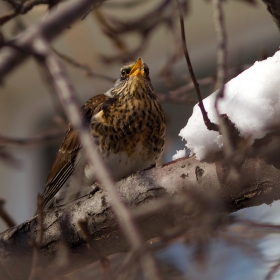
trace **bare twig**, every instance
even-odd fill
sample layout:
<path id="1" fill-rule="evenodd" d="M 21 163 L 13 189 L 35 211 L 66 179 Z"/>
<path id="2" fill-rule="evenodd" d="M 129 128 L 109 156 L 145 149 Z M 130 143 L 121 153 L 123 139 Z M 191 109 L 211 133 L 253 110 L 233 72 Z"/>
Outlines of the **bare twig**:
<path id="1" fill-rule="evenodd" d="M 182 57 L 183 53 L 182 46 L 179 44 L 177 42 L 175 34 L 174 33 L 174 47 L 175 45 L 173 52 L 166 58 L 163 66 L 159 72 L 159 76 L 163 78 L 166 82 L 167 84 L 171 84 L 175 81 L 174 76 L 175 75 L 173 67 L 176 62 Z M 174 32 L 175 33 L 175 29 Z"/>
<path id="2" fill-rule="evenodd" d="M 26 138 L 15 138 L 7 136 L 0 135 L 0 145 L 3 146 L 25 146 L 42 144 L 48 142 L 59 140 L 65 135 L 65 131 L 57 131 L 53 132 L 50 132 L 42 134 L 37 136 Z"/>
<path id="3" fill-rule="evenodd" d="M 171 91 L 167 93 L 166 94 L 157 92 L 157 98 L 159 102 L 164 103 L 164 102 L 181 104 L 194 105 L 197 103 L 197 99 L 189 95 L 179 96 L 176 94 L 176 90 L 174 94 L 173 91 Z"/>
<path id="4" fill-rule="evenodd" d="M 227 47 L 227 37 L 226 33 L 223 13 L 221 0 L 213 0 L 213 15 L 218 44 L 217 51 L 217 77 L 216 86 L 219 90 L 217 96 L 216 95 L 215 106 L 216 110 L 218 111 L 217 103 L 220 98 L 223 98 L 224 90 L 226 79 L 226 69 Z"/>
<path id="5" fill-rule="evenodd" d="M 10 20 L 21 14 L 25 14 L 28 12 L 35 6 L 43 4 L 50 5 L 48 4 L 52 1 L 46 0 L 29 0 L 31 1 L 22 2 L 24 3 L 17 1 L 6 1 L 8 2 L 14 6 L 14 10 L 5 15 L 1 16 L 0 19 L 0 26 L 3 25 Z"/>
<path id="6" fill-rule="evenodd" d="M 121 51 L 125 52 L 127 47 L 126 43 L 124 41 L 114 30 L 108 23 L 106 18 L 102 12 L 101 9 L 95 9 L 93 12 L 95 16 L 103 31 L 111 40 L 116 48 Z"/>
<path id="7" fill-rule="evenodd" d="M 216 86 L 218 90 L 216 97 L 214 106 L 219 120 L 219 124 L 220 132 L 223 137 L 224 148 L 223 150 L 225 158 L 231 169 L 231 173 L 228 179 L 238 179 L 238 172 L 236 168 L 237 163 L 241 160 L 243 156 L 244 156 L 242 152 L 238 152 L 238 146 L 242 140 L 239 136 L 239 132 L 227 115 L 222 115 L 219 113 L 218 102 L 220 99 L 224 97 L 224 93 L 226 80 L 227 58 L 227 37 L 223 13 L 222 4 L 222 0 L 213 0 L 213 16 L 215 28 L 217 36 L 218 45 L 217 52 L 217 79 Z"/>
<path id="8" fill-rule="evenodd" d="M 273 19 L 277 26 L 279 31 L 280 31 L 280 2 L 277 0 L 261 0 L 266 4 L 268 12 L 270 13 Z"/>
<path id="9" fill-rule="evenodd" d="M 2 0 L 8 3 L 12 6 L 15 7 L 21 4 L 21 2 L 14 0 Z"/>
<path id="10" fill-rule="evenodd" d="M 176 7 L 173 6 L 173 0 L 161 0 L 157 6 L 143 16 L 133 20 L 129 21 L 128 20 L 122 21 L 109 15 L 106 16 L 106 23 L 107 27 L 105 28 L 104 33 L 116 43 L 120 43 L 118 36 L 130 33 L 138 34 L 140 38 L 140 42 L 134 49 L 122 51 L 118 54 L 114 56 L 103 55 L 101 56 L 104 62 L 109 63 L 116 61 L 123 61 L 127 62 L 127 60 L 132 59 L 139 55 L 139 53 L 143 51 L 147 44 L 152 33 L 160 26 L 164 25 L 168 27 L 172 27 L 175 19 L 174 14 Z M 187 1 L 183 0 L 181 3 L 182 12 L 187 12 Z"/>
<path id="11" fill-rule="evenodd" d="M 267 233 L 273 233 L 277 232 L 280 233 L 280 225 L 278 224 L 267 223 L 261 222 L 252 221 L 247 219 L 237 218 L 238 219 L 234 219 L 234 221 L 242 224 L 247 226 L 251 228 L 258 228 L 264 230 L 268 230 L 269 232 Z"/>
<path id="12" fill-rule="evenodd" d="M 7 151 L 1 144 L 0 146 L 0 159 L 4 161 L 4 162 L 12 167 L 17 168 L 19 168 L 21 165 L 20 160 L 9 151 Z"/>
<path id="13" fill-rule="evenodd" d="M 115 28 L 114 29 L 114 33 L 121 34 L 128 33 L 133 31 L 137 31 L 141 34 L 147 36 L 147 34 L 160 24 L 165 22 L 166 23 L 174 18 L 173 13 L 174 9 L 172 5 L 172 0 L 162 0 L 153 10 L 147 13 L 143 16 L 132 21 L 120 21 L 115 18 L 108 16 L 107 17 Z"/>
<path id="14" fill-rule="evenodd" d="M 272 266 L 270 270 L 267 275 L 266 274 L 265 280 L 272 280 L 274 275 L 279 271 L 280 267 L 280 261 L 279 261 L 277 262 L 276 263 L 276 264 Z"/>
<path id="15" fill-rule="evenodd" d="M 120 9 L 127 8 L 133 8 L 141 5 L 150 1 L 151 0 L 143 0 L 139 1 L 137 0 L 133 0 L 129 2 L 127 2 L 127 1 L 123 3 L 121 2 L 107 2 L 105 3 L 104 8 Z"/>
<path id="16" fill-rule="evenodd" d="M 102 74 L 96 72 L 91 69 L 88 65 L 80 63 L 73 58 L 60 52 L 53 48 L 52 48 L 55 53 L 62 59 L 72 66 L 85 71 L 86 75 L 93 78 L 98 78 L 106 80 L 109 82 L 115 82 L 115 79 L 112 77 Z"/>
<path id="17" fill-rule="evenodd" d="M 12 218 L 7 212 L 4 208 L 5 201 L 2 199 L 0 199 L 0 216 L 9 228 L 10 227 L 14 227 L 16 224 L 14 220 Z"/>
<path id="18" fill-rule="evenodd" d="M 203 117 L 204 122 L 206 126 L 209 130 L 219 131 L 219 128 L 217 124 L 211 122 L 204 107 L 200 91 L 199 85 L 197 81 L 193 70 L 188 51 L 186 41 L 184 24 L 184 20 L 180 5 L 178 1 L 179 0 L 176 0 L 180 17 L 180 22 L 182 41 L 182 45 L 185 57 L 192 80 L 195 87 L 198 98 L 199 104 Z"/>
<path id="19" fill-rule="evenodd" d="M 3 34 L 1 30 L 0 31 L 0 49 L 3 45 L 4 47 L 5 41 L 5 39 Z"/>

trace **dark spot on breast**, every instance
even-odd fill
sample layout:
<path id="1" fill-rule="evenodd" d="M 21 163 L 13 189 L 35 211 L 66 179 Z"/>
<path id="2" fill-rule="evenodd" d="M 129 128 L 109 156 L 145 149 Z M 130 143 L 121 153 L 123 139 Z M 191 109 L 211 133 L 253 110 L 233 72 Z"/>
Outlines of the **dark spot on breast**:
<path id="1" fill-rule="evenodd" d="M 114 98 L 110 98 L 104 102 L 102 107 L 104 114 L 105 118 L 107 118 L 110 112 L 110 110 L 111 106 L 119 99 L 116 97 L 112 97 Z"/>
<path id="2" fill-rule="evenodd" d="M 93 122 L 92 127 L 94 127 L 95 130 L 99 130 L 99 129 L 101 125 L 101 123 L 94 124 Z"/>

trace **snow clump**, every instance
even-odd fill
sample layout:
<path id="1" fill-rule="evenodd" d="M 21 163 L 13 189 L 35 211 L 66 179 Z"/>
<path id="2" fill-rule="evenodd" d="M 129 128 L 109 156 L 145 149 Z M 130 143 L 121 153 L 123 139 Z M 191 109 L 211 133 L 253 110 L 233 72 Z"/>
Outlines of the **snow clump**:
<path id="1" fill-rule="evenodd" d="M 239 130 L 242 136 L 247 137 L 251 137 L 252 141 L 263 137 L 270 132 L 268 128 L 280 122 L 280 50 L 272 57 L 270 57 L 263 61 L 255 62 L 255 64 L 230 81 L 225 86 L 224 98 L 218 102 L 218 107 L 221 114 L 226 114 Z M 223 144 L 223 137 L 216 132 L 208 130 L 204 123 L 200 108 L 195 104 L 192 115 L 185 126 L 178 135 L 187 141 L 186 147 L 191 150 L 191 155 L 195 154 L 197 160 L 206 160 L 215 153 L 221 151 Z M 217 123 L 218 119 L 214 106 L 216 96 L 218 91 L 212 94 L 203 100 L 205 108 L 211 121 Z"/>

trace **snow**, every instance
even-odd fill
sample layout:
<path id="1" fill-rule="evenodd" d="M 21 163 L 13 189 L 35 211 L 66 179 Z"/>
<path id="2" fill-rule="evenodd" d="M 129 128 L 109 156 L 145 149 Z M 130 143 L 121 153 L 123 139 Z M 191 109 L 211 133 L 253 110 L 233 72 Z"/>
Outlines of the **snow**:
<path id="1" fill-rule="evenodd" d="M 176 153 L 172 158 L 173 162 L 175 160 L 183 157 L 186 156 L 186 152 L 185 148 L 182 150 L 177 150 Z"/>
<path id="2" fill-rule="evenodd" d="M 250 137 L 252 144 L 254 139 L 258 139 L 263 137 L 272 130 L 271 126 L 276 125 L 280 123 L 280 50 L 272 56 L 263 61 L 255 62 L 255 64 L 227 83 L 225 87 L 224 98 L 219 101 L 218 107 L 221 114 L 226 113 L 239 130 L 242 137 Z M 216 132 L 208 130 L 204 124 L 201 112 L 199 106 L 195 105 L 191 116 L 186 126 L 180 131 L 179 135 L 187 142 L 186 146 L 190 149 L 191 155 L 194 154 L 198 160 L 206 160 L 212 157 L 214 153 L 221 151 L 223 144 L 223 137 Z M 205 108 L 211 121 L 217 123 L 217 115 L 214 106 L 216 95 L 218 91 L 212 94 L 203 100 Z M 176 157 L 182 153 L 177 152 Z"/>

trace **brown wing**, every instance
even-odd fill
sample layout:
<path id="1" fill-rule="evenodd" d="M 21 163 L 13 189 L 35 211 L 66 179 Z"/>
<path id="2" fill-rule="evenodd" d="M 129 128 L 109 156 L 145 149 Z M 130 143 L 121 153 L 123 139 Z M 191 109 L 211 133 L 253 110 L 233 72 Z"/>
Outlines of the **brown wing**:
<path id="1" fill-rule="evenodd" d="M 75 166 L 75 160 L 78 153 L 81 147 L 78 135 L 78 131 L 69 126 L 63 141 L 57 153 L 53 163 L 50 170 L 46 183 L 46 187 L 43 194 L 43 209 L 47 209 L 51 204 L 54 197 L 68 179 L 72 173 Z M 82 108 L 83 116 L 85 121 L 89 123 L 92 116 L 99 112 L 102 108 L 104 102 L 110 98 L 108 97 L 102 94 L 103 95 L 98 95 L 88 100 Z M 36 213 L 38 213 L 38 209 Z"/>

